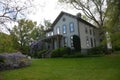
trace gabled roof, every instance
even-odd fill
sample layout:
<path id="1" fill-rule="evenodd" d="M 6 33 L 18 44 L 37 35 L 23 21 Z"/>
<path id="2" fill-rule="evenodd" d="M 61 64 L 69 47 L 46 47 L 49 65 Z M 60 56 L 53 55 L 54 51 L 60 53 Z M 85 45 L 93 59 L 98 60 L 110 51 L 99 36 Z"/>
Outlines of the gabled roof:
<path id="1" fill-rule="evenodd" d="M 58 22 L 63 15 L 66 15 L 74 18 L 77 19 L 77 20 L 82 22 L 86 24 L 91 26 L 92 27 L 97 28 L 97 27 L 88 22 L 77 16 L 67 13 L 62 11 L 55 20 L 51 26 L 51 29 L 45 31 L 47 32 L 52 31 L 57 22 Z"/>

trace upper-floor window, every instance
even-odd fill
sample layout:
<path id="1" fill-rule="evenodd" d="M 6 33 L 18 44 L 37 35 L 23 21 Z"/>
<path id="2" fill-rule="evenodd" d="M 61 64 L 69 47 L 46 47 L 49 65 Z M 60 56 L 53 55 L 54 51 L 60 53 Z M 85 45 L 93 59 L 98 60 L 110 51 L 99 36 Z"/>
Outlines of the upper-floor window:
<path id="1" fill-rule="evenodd" d="M 90 29 L 90 35 L 92 35 L 92 29 Z"/>
<path id="2" fill-rule="evenodd" d="M 53 32 L 51 32 L 52 37 L 53 36 Z"/>
<path id="3" fill-rule="evenodd" d="M 85 28 L 85 32 L 87 35 L 88 31 L 87 27 L 85 27 Z"/>
<path id="4" fill-rule="evenodd" d="M 67 29 L 66 25 L 63 25 L 62 29 L 63 31 L 63 33 L 67 33 Z"/>
<path id="5" fill-rule="evenodd" d="M 69 25 L 70 29 L 70 32 L 74 32 L 74 23 L 72 21 Z"/>
<path id="6" fill-rule="evenodd" d="M 57 34 L 60 34 L 60 29 L 61 28 L 57 27 Z"/>
<path id="7" fill-rule="evenodd" d="M 93 47 L 93 40 L 94 39 L 90 38 L 91 42 L 91 47 Z"/>
<path id="8" fill-rule="evenodd" d="M 50 35 L 48 32 L 47 36 L 49 37 Z"/>
<path id="9" fill-rule="evenodd" d="M 95 29 L 93 29 L 93 35 L 95 35 Z"/>
<path id="10" fill-rule="evenodd" d="M 63 18 L 63 22 L 64 21 L 67 19 Z"/>
<path id="11" fill-rule="evenodd" d="M 96 39 L 94 37 L 94 45 L 96 48 Z"/>

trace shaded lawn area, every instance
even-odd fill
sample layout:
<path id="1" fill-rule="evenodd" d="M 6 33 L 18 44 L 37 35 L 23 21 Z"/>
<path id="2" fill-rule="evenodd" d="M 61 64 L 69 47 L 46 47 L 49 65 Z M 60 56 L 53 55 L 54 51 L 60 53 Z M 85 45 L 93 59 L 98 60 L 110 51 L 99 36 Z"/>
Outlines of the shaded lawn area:
<path id="1" fill-rule="evenodd" d="M 120 80 L 120 55 L 116 56 L 112 55 L 114 56 L 95 57 L 81 58 L 67 58 L 45 59 L 33 60 L 32 66 L 24 68 L 21 69 L 11 70 L 0 72 L 0 80 Z"/>

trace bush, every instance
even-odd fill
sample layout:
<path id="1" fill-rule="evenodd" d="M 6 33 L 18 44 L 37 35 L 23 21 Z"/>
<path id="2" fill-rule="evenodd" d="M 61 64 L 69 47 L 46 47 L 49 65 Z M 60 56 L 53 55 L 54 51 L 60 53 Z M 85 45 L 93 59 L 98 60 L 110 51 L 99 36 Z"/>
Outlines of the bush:
<path id="1" fill-rule="evenodd" d="M 64 48 L 60 48 L 60 50 L 63 56 L 64 55 L 66 54 L 69 55 L 71 54 L 71 48 L 67 47 L 62 47 Z"/>
<path id="2" fill-rule="evenodd" d="M 0 63 L 4 63 L 4 58 L 0 56 Z"/>
<path id="3" fill-rule="evenodd" d="M 51 57 L 54 57 L 52 58 L 57 57 L 61 57 L 62 55 L 61 50 L 60 52 L 60 48 L 56 48 L 58 49 L 53 50 L 51 54 Z"/>
<path id="4" fill-rule="evenodd" d="M 62 57 L 67 58 L 78 58 L 87 56 L 82 54 L 79 52 L 74 52 L 74 53 L 69 55 L 65 55 Z"/>
<path id="5" fill-rule="evenodd" d="M 28 56 L 24 55 L 20 53 L 12 53 L 12 54 L 2 54 L 0 55 L 0 58 L 2 58 L 3 60 L 2 59 L 0 64 L 0 70 L 6 70 L 7 69 L 21 68 L 21 67 L 29 66 L 31 64 L 31 60 L 30 59 L 28 59 Z M 3 66 L 4 66 L 4 69 Z M 4 60 L 4 61 L 3 60 Z"/>
<path id="6" fill-rule="evenodd" d="M 42 58 L 42 55 L 48 51 L 49 50 L 42 50 L 38 52 L 37 53 L 37 58 Z"/>
<path id="7" fill-rule="evenodd" d="M 65 55 L 70 55 L 71 53 L 71 49 L 68 47 L 64 47 L 62 48 L 58 48 L 52 51 L 51 57 L 61 57 Z"/>
<path id="8" fill-rule="evenodd" d="M 98 47 L 95 47 L 88 50 L 88 54 L 91 55 L 97 54 L 101 54 L 105 53 L 106 50 L 104 50 L 106 49 L 101 46 Z"/>

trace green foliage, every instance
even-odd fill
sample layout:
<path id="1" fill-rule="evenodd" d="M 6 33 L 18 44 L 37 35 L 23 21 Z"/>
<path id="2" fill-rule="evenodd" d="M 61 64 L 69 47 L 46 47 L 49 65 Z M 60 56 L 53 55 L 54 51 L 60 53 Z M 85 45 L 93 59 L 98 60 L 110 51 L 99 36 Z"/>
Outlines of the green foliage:
<path id="1" fill-rule="evenodd" d="M 99 54 L 104 54 L 106 50 L 104 50 L 106 49 L 101 46 L 97 46 L 99 47 L 95 47 L 88 50 L 88 55 L 92 55 Z"/>
<path id="2" fill-rule="evenodd" d="M 51 56 L 51 57 L 55 58 L 53 57 L 61 57 L 62 55 L 60 48 L 56 48 L 58 49 L 53 50 Z"/>
<path id="3" fill-rule="evenodd" d="M 51 29 L 51 28 L 52 22 L 51 24 L 50 20 L 44 20 L 45 31 L 46 30 Z"/>
<path id="4" fill-rule="evenodd" d="M 4 58 L 0 58 L 0 63 L 4 63 Z"/>
<path id="5" fill-rule="evenodd" d="M 73 45 L 76 51 L 80 51 L 81 49 L 80 43 L 80 39 L 79 36 L 75 35 L 73 35 Z"/>
<path id="6" fill-rule="evenodd" d="M 0 79 L 3 80 L 119 80 L 120 78 L 120 56 L 116 55 L 117 56 L 112 56 L 112 55 L 110 56 L 99 57 L 77 58 L 67 58 L 69 59 L 64 58 L 56 59 L 57 58 L 47 59 L 42 59 L 32 60 L 32 65 L 30 67 L 18 69 L 16 70 L 11 70 L 0 72 Z"/>
<path id="7" fill-rule="evenodd" d="M 19 50 L 24 53 L 27 54 L 29 53 L 29 44 L 34 40 L 38 40 L 40 35 L 39 36 L 39 32 L 41 32 L 39 27 L 35 26 L 37 25 L 37 23 L 30 20 L 28 20 L 22 19 L 18 21 L 18 26 L 14 26 L 13 30 L 11 32 L 12 37 L 15 43 L 19 43 L 21 45 L 16 45 L 19 46 Z"/>
<path id="8" fill-rule="evenodd" d="M 16 49 L 14 47 L 14 43 L 10 35 L 4 33 L 0 33 L 0 53 L 9 52 L 16 52 Z"/>
<path id="9" fill-rule="evenodd" d="M 106 26 L 105 24 L 107 31 L 109 31 L 112 43 L 113 48 L 116 49 L 120 49 L 120 0 L 109 0 L 108 5 L 109 3 L 106 14 L 108 19 L 106 21 Z"/>
<path id="10" fill-rule="evenodd" d="M 61 57 L 65 55 L 70 55 L 71 53 L 71 49 L 68 47 L 64 47 L 62 48 L 58 48 L 52 51 L 51 57 Z"/>
<path id="11" fill-rule="evenodd" d="M 37 52 L 37 56 L 35 57 L 39 58 L 41 58 L 43 57 L 41 56 L 49 50 L 42 50 Z"/>
<path id="12" fill-rule="evenodd" d="M 36 27 L 32 30 L 30 37 L 34 40 L 37 41 L 42 38 L 45 36 L 43 35 L 45 35 L 43 26 L 38 27 L 40 26 Z"/>
<path id="13" fill-rule="evenodd" d="M 63 56 L 65 54 L 70 55 L 71 53 L 71 48 L 67 47 L 62 47 L 64 48 L 60 48 L 60 50 Z"/>
<path id="14" fill-rule="evenodd" d="M 69 55 L 67 54 L 63 55 L 64 58 L 77 58 L 86 57 L 86 55 L 84 55 L 79 52 L 75 52 Z"/>

